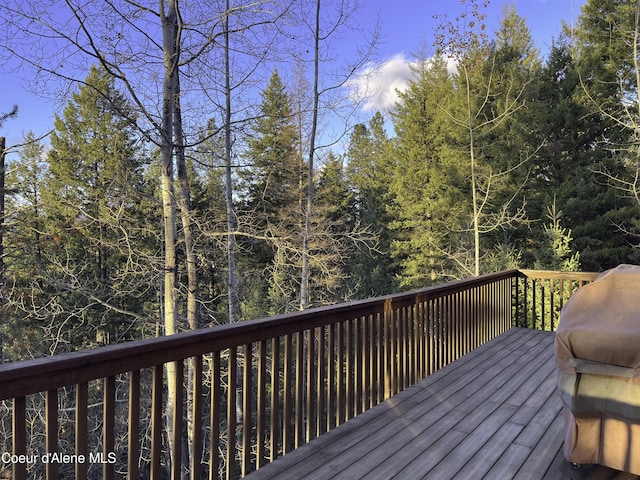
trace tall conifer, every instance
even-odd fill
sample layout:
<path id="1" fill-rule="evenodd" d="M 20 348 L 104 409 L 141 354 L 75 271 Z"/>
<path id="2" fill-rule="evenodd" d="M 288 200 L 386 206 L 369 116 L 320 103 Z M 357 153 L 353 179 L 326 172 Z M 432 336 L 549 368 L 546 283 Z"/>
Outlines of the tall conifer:
<path id="1" fill-rule="evenodd" d="M 47 258 L 51 274 L 50 284 L 58 298 L 65 302 L 62 306 L 72 324 L 84 325 L 75 332 L 85 337 L 78 342 L 111 343 L 134 333 L 128 325 L 127 311 L 135 318 L 142 318 L 142 304 L 156 296 L 141 285 L 153 285 L 153 262 L 148 262 L 156 253 L 153 244 L 143 243 L 150 238 L 141 209 L 145 203 L 140 194 L 144 187 L 141 166 L 130 121 L 131 111 L 123 96 L 115 89 L 113 79 L 98 67 L 92 67 L 85 84 L 74 94 L 61 116 L 56 116 L 48 157 L 49 174 L 43 189 L 43 204 L 47 218 L 47 228 L 52 240 Z M 143 261 L 139 260 L 146 252 L 151 254 Z"/>
<path id="2" fill-rule="evenodd" d="M 241 174 L 245 198 L 245 208 L 252 212 L 257 235 L 262 240 L 251 240 L 252 260 L 253 279 L 263 278 L 261 282 L 254 282 L 245 286 L 266 292 L 267 286 L 278 278 L 284 278 L 291 283 L 296 277 L 295 268 L 299 261 L 299 252 L 301 224 L 302 161 L 299 155 L 297 131 L 291 104 L 291 98 L 277 70 L 274 70 L 269 82 L 261 95 L 262 99 L 259 110 L 259 116 L 252 130 L 246 155 L 251 166 Z M 281 305 L 289 305 L 292 309 L 296 301 L 293 294 L 297 289 L 290 286 L 271 289 L 271 303 L 279 306 L 274 310 L 268 307 L 272 314 L 287 309 Z M 274 298 L 276 294 L 287 298 Z M 261 277 L 266 272 L 267 278 Z"/>

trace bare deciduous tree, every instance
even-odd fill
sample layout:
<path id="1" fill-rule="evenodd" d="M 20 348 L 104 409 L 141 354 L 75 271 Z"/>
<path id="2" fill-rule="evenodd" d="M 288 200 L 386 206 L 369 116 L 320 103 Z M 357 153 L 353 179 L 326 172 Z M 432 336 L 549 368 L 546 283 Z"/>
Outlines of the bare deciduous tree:
<path id="1" fill-rule="evenodd" d="M 486 14 L 482 11 L 489 2 L 477 0 L 470 0 L 468 4 L 469 10 L 459 16 L 455 22 L 444 21 L 439 25 L 436 40 L 437 52 L 455 61 L 457 72 L 454 78 L 460 98 L 457 107 L 442 106 L 453 124 L 463 131 L 460 154 L 466 156 L 469 172 L 471 203 L 471 225 L 469 229 L 473 237 L 472 267 L 467 266 L 467 261 L 456 253 L 440 252 L 450 257 L 464 270 L 477 277 L 481 272 L 481 237 L 500 229 L 511 228 L 515 225 L 526 221 L 525 203 L 515 205 L 526 178 L 515 189 L 506 182 L 513 173 L 519 170 L 533 157 L 533 153 L 527 153 L 503 166 L 493 165 L 481 153 L 507 123 L 514 122 L 516 113 L 525 106 L 525 97 L 528 82 L 520 83 L 513 71 L 499 64 L 496 53 L 498 47 L 489 44 L 484 22 Z M 522 47 L 527 47 L 530 40 Z"/>
<path id="2" fill-rule="evenodd" d="M 310 266 L 314 201 L 314 175 L 318 151 L 338 141 L 346 133 L 349 123 L 348 118 L 354 111 L 352 99 L 340 95 L 343 89 L 356 75 L 367 62 L 371 60 L 380 35 L 377 24 L 363 47 L 359 49 L 355 57 L 349 59 L 340 72 L 333 72 L 329 75 L 321 75 L 321 65 L 329 61 L 324 50 L 341 30 L 350 28 L 349 24 L 355 17 L 360 6 L 357 1 L 339 0 L 325 9 L 319 0 L 313 4 L 313 13 L 301 16 L 312 20 L 303 23 L 312 41 L 311 46 L 313 79 L 311 116 L 308 143 L 306 194 L 303 204 L 303 216 L 300 285 L 300 309 L 309 308 L 313 302 L 311 297 L 310 280 L 312 274 Z M 318 129 L 322 112 L 331 111 L 335 113 L 341 111 L 347 116 L 336 121 L 342 121 L 345 128 L 337 133 L 337 138 L 319 138 Z M 349 105 L 345 111 L 345 104 Z"/>

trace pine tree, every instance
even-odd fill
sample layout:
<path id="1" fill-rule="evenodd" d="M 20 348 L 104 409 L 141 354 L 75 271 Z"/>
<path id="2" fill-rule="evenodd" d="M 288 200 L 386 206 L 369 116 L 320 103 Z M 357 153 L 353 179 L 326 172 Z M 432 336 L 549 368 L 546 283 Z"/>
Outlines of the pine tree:
<path id="1" fill-rule="evenodd" d="M 253 229 L 260 240 L 254 239 L 245 247 L 251 250 L 251 261 L 246 270 L 244 290 L 258 289 L 257 298 L 264 299 L 273 275 L 295 283 L 297 265 L 299 261 L 301 224 L 301 198 L 303 164 L 299 155 L 297 131 L 291 105 L 291 99 L 278 73 L 275 69 L 262 95 L 260 114 L 253 128 L 246 156 L 252 167 L 241 173 L 241 188 L 244 193 L 244 215 L 251 215 L 254 220 Z M 275 305 L 295 305 L 296 301 L 292 293 L 298 289 L 292 286 L 272 290 L 271 301 Z M 243 308 L 252 312 L 266 314 L 271 307 L 257 307 L 247 304 L 247 296 Z M 286 298 L 275 298 L 276 291 L 282 293 L 286 292 Z"/>
<path id="2" fill-rule="evenodd" d="M 156 296 L 154 279 L 160 270 L 154 262 L 157 244 L 144 242 L 154 237 L 146 225 L 144 207 L 146 203 L 140 194 L 145 188 L 130 121 L 133 114 L 123 96 L 114 88 L 113 79 L 98 68 L 92 67 L 85 84 L 74 94 L 61 116 L 56 116 L 48 158 L 49 172 L 43 190 L 43 208 L 47 220 L 46 231 L 51 237 L 50 249 L 47 253 L 48 287 L 59 301 L 70 327 L 82 326 L 71 333 L 77 337 L 72 343 L 98 344 L 115 342 L 136 334 L 130 323 L 131 319 L 144 318 L 145 305 Z"/>
<path id="3" fill-rule="evenodd" d="M 39 317 L 38 312 L 47 302 L 42 268 L 47 249 L 47 240 L 42 201 L 42 186 L 46 175 L 45 148 L 31 131 L 25 135 L 24 146 L 19 153 L 18 159 L 9 165 L 6 181 L 7 200 L 6 205 L 6 223 L 7 231 L 5 238 L 4 260 L 6 267 L 5 283 L 6 291 L 2 335 L 5 342 L 3 353 L 3 359 L 13 361 L 49 353 L 42 341 L 42 330 L 38 322 Z"/>
<path id="4" fill-rule="evenodd" d="M 349 188 L 342 159 L 330 151 L 316 182 L 314 214 L 312 225 L 312 234 L 310 265 L 311 272 L 310 283 L 311 295 L 317 305 L 336 303 L 349 298 L 352 294 L 349 288 L 349 279 L 352 274 L 350 263 L 356 245 L 357 227 L 354 215 L 353 195 Z"/>
<path id="5" fill-rule="evenodd" d="M 547 208 L 547 216 L 548 222 L 543 226 L 545 239 L 544 243 L 536 252 L 537 260 L 534 266 L 537 269 L 542 269 L 560 271 L 580 271 L 580 252 L 574 251 L 571 244 L 573 240 L 571 230 L 561 225 L 562 215 L 562 211 L 558 210 L 554 201 L 551 206 Z"/>
<path id="6" fill-rule="evenodd" d="M 538 96 L 534 80 L 539 74 L 542 67 L 542 63 L 524 18 L 518 15 L 514 5 L 504 7 L 504 14 L 494 40 L 488 43 L 487 58 L 483 62 L 482 75 L 483 79 L 475 87 L 478 91 L 479 98 L 486 100 L 483 109 L 478 109 L 481 119 L 488 122 L 486 131 L 480 128 L 479 149 L 482 163 L 489 165 L 494 172 L 508 172 L 495 178 L 502 188 L 497 190 L 492 202 L 496 205 L 504 205 L 518 188 L 526 187 L 533 164 L 532 157 L 544 142 L 532 134 L 531 118 L 536 112 L 536 103 Z M 522 194 L 517 202 L 511 201 L 512 207 L 509 214 L 515 215 L 515 211 L 523 202 Z M 498 242 L 498 238 L 492 238 L 489 242 Z"/>
<path id="7" fill-rule="evenodd" d="M 636 34 L 638 23 L 637 3 L 624 0 L 589 0 L 582 8 L 573 37 L 578 55 L 578 65 L 584 90 L 582 98 L 606 118 L 612 116 L 607 120 L 620 119 L 627 114 L 622 102 L 636 96 L 638 87 L 636 78 L 637 68 L 634 56 L 634 43 L 638 41 Z"/>
<path id="8" fill-rule="evenodd" d="M 453 93 L 453 83 L 442 58 L 436 57 L 430 59 L 423 55 L 414 69 L 414 79 L 401 95 L 392 118 L 396 135 L 393 152 L 395 162 L 390 189 L 393 200 L 389 205 L 389 213 L 395 220 L 389 225 L 394 232 L 392 254 L 400 271 L 402 287 L 416 287 L 440 281 L 444 278 L 457 277 L 460 271 L 458 255 L 465 240 L 460 227 L 469 217 L 468 171 L 463 172 L 459 156 L 451 155 L 445 141 L 451 130 L 450 119 L 444 107 L 450 104 Z"/>
<path id="9" fill-rule="evenodd" d="M 250 171 L 244 174 L 247 192 L 247 204 L 261 214 L 265 225 L 275 225 L 279 222 L 290 222 L 289 214 L 292 206 L 297 207 L 300 199 L 301 162 L 298 153 L 297 144 L 298 140 L 291 105 L 291 99 L 277 71 L 274 70 L 269 83 L 261 95 L 260 115 L 255 125 L 249 142 L 247 156 L 252 165 Z"/>
<path id="10" fill-rule="evenodd" d="M 586 174 L 577 197 L 583 192 L 593 196 L 599 209 L 597 213 L 592 211 L 590 218 L 586 216 L 588 203 L 572 199 L 562 206 L 567 215 L 581 216 L 571 223 L 584 267 L 595 270 L 611 268 L 620 263 L 634 263 L 638 261 L 637 249 L 631 249 L 630 245 L 637 245 L 639 208 L 637 183 L 640 161 L 640 97 L 638 81 L 640 70 L 637 52 L 640 45 L 639 9 L 637 3 L 617 0 L 590 0 L 583 6 L 573 37 L 575 41 L 575 62 L 580 83 L 575 94 L 576 99 L 588 112 L 594 136 L 584 165 L 594 176 Z M 579 220 L 587 220 L 580 225 Z"/>
<path id="11" fill-rule="evenodd" d="M 449 106 L 445 107 L 451 119 L 452 126 L 447 144 L 451 155 L 458 156 L 466 172 L 470 217 L 467 225 L 459 226 L 468 232 L 467 244 L 471 247 L 465 260 L 464 255 L 457 256 L 457 264 L 469 274 L 476 276 L 485 271 L 484 260 L 504 235 L 514 230 L 518 225 L 527 221 L 524 198 L 520 193 L 527 180 L 526 167 L 535 149 L 528 146 L 526 121 L 521 116 L 530 96 L 527 78 L 539 63 L 525 24 L 513 9 L 507 9 L 496 41 L 489 41 L 484 22 L 485 14 L 482 9 L 487 5 L 474 0 L 469 0 L 470 11 L 457 18 L 455 22 L 446 22 L 441 25 L 436 44 L 439 54 L 455 59 L 457 71 L 453 77 L 455 94 Z"/>
<path id="12" fill-rule="evenodd" d="M 588 271 L 601 271 L 623 262 L 633 262 L 635 257 L 629 235 L 614 226 L 633 221 L 632 203 L 609 186 L 601 172 L 621 172 L 610 149 L 598 141 L 612 131 L 610 123 L 600 115 L 593 112 L 585 102 L 579 71 L 573 48 L 568 37 L 564 36 L 554 42 L 545 65 L 535 80 L 537 93 L 536 106 L 531 113 L 531 124 L 535 126 L 535 131 L 543 145 L 536 154 L 527 191 L 530 217 L 542 220 L 534 224 L 528 234 L 526 262 L 531 263 L 537 255 L 536 250 L 544 245 L 546 236 L 543 227 L 547 206 L 554 201 L 562 212 L 562 224 L 572 231 L 575 246 L 581 253 L 582 268 Z"/>
<path id="13" fill-rule="evenodd" d="M 365 245 L 360 245 L 356 250 L 352 263 L 352 271 L 351 288 L 356 296 L 362 298 L 390 293 L 395 290 L 396 271 L 391 258 L 391 245 L 392 233 L 389 228 L 392 219 L 390 206 L 392 201 L 390 186 L 394 168 L 391 153 L 391 143 L 384 131 L 384 117 L 378 111 L 368 124 L 358 124 L 353 129 L 346 155 L 348 163 L 347 168 L 348 181 L 353 191 L 355 215 L 355 220 L 360 227 L 376 235 L 378 240 L 376 248 L 369 248 Z"/>

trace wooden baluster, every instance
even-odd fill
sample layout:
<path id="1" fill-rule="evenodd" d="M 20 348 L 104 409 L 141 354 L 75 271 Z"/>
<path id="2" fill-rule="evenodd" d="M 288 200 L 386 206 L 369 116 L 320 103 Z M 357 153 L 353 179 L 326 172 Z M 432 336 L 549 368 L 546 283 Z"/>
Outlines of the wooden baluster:
<path id="1" fill-rule="evenodd" d="M 324 327 L 319 327 L 315 329 L 316 333 L 317 344 L 316 375 L 316 437 L 325 432 L 324 427 L 327 423 L 324 421 L 325 401 L 325 359 L 326 349 Z"/>
<path id="2" fill-rule="evenodd" d="M 212 353 L 211 370 L 211 388 L 210 411 L 210 428 L 209 469 L 209 480 L 215 480 L 219 477 L 220 459 L 219 453 L 220 443 L 220 426 L 221 402 L 221 358 L 219 350 Z"/>
<path id="3" fill-rule="evenodd" d="M 339 322 L 337 332 L 336 361 L 335 367 L 336 371 L 336 420 L 335 425 L 337 426 L 341 424 L 346 417 L 345 408 L 345 374 L 344 370 L 345 362 L 345 349 L 344 345 L 345 335 L 345 327 L 344 322 Z"/>
<path id="4" fill-rule="evenodd" d="M 103 402 L 103 479 L 113 479 L 115 472 L 115 465 L 111 462 L 115 449 L 115 376 L 110 376 L 104 379 Z"/>
<path id="5" fill-rule="evenodd" d="M 369 316 L 369 348 L 370 374 L 369 378 L 370 398 L 369 409 L 379 402 L 378 395 L 377 358 L 378 360 L 377 349 L 377 336 L 378 338 L 377 322 L 378 314 L 373 314 Z"/>
<path id="6" fill-rule="evenodd" d="M 191 418 L 191 423 L 189 435 L 191 437 L 192 447 L 191 463 L 190 467 L 191 471 L 191 479 L 202 479 L 202 471 L 201 460 L 203 447 L 202 442 L 202 407 L 203 385 L 203 360 L 202 355 L 198 355 L 190 360 L 192 363 L 192 383 L 193 381 L 192 390 L 191 407 L 192 411 Z"/>
<path id="7" fill-rule="evenodd" d="M 182 448 L 183 450 L 182 434 L 184 407 L 184 392 L 183 388 L 184 376 L 184 363 L 182 360 L 174 362 L 175 368 L 175 382 L 174 386 L 175 392 L 175 398 L 173 404 L 173 418 L 172 433 L 173 439 L 172 443 L 173 447 L 171 467 L 173 480 L 180 480 L 182 475 Z"/>
<path id="8" fill-rule="evenodd" d="M 370 338 L 371 334 L 370 329 L 370 319 L 369 315 L 361 316 L 361 331 L 362 335 L 361 346 L 362 351 L 361 356 L 362 369 L 361 374 L 361 386 L 362 396 L 361 411 L 366 411 L 370 406 L 371 398 L 372 394 L 371 389 L 373 384 L 371 381 L 371 357 Z"/>
<path id="9" fill-rule="evenodd" d="M 26 455 L 26 400 L 24 396 L 13 398 L 12 405 L 12 450 L 14 455 Z M 15 480 L 26 480 L 26 468 L 27 464 L 24 462 L 13 462 L 12 467 L 12 478 Z"/>
<path id="10" fill-rule="evenodd" d="M 227 427 L 228 433 L 226 467 L 226 473 L 227 479 L 231 479 L 235 478 L 236 460 L 236 439 L 237 417 L 236 413 L 237 385 L 237 351 L 235 347 L 229 347 L 227 381 L 228 386 L 227 397 Z"/>
<path id="11" fill-rule="evenodd" d="M 384 382 L 384 399 L 389 398 L 392 394 L 392 376 L 393 378 L 392 369 L 391 332 L 391 321 L 392 311 L 391 313 L 392 304 L 391 299 L 386 299 L 384 305 L 384 309 L 382 321 L 383 354 Z"/>
<path id="12" fill-rule="evenodd" d="M 292 448 L 293 441 L 291 432 L 292 422 L 292 358 L 293 352 L 292 339 L 292 335 L 288 334 L 285 338 L 284 364 L 283 393 L 283 454 L 289 452 Z"/>
<path id="13" fill-rule="evenodd" d="M 308 329 L 305 334 L 307 347 L 306 352 L 306 366 L 305 381 L 306 385 L 305 426 L 305 432 L 304 441 L 307 442 L 311 440 L 315 432 L 314 427 L 314 422 L 315 418 L 313 402 L 315 397 L 314 393 L 315 383 L 314 376 L 315 346 L 314 329 Z"/>
<path id="14" fill-rule="evenodd" d="M 257 390 L 257 406 L 256 439 L 256 469 L 261 468 L 265 462 L 266 417 L 266 385 L 267 381 L 266 374 L 267 352 L 267 345 L 266 340 L 261 340 L 258 345 Z"/>
<path id="15" fill-rule="evenodd" d="M 304 331 L 300 331 L 296 333 L 296 344 L 295 367 L 296 374 L 295 383 L 295 448 L 297 448 L 304 443 L 304 427 L 303 423 L 304 419 L 303 415 L 304 401 L 303 403 L 304 389 Z"/>
<path id="16" fill-rule="evenodd" d="M 271 398 L 270 405 L 271 409 L 270 420 L 270 447 L 269 457 L 270 461 L 275 460 L 279 455 L 280 420 L 280 367 L 280 337 L 275 337 L 271 339 Z"/>
<path id="17" fill-rule="evenodd" d="M 448 322 L 450 326 L 450 335 L 449 339 L 450 343 L 450 362 L 455 361 L 459 356 L 459 320 L 457 314 L 455 300 L 456 294 L 450 294 L 445 297 Z"/>
<path id="18" fill-rule="evenodd" d="M 83 455 L 85 459 L 88 457 L 88 435 L 87 431 L 88 423 L 88 383 L 77 384 L 75 394 L 76 401 L 75 418 L 75 453 L 78 455 Z M 76 462 L 75 469 L 76 480 L 83 480 L 87 478 L 88 472 L 88 461 L 83 462 Z"/>
<path id="19" fill-rule="evenodd" d="M 45 434 L 46 438 L 46 453 L 49 454 L 56 453 L 58 449 L 58 403 L 57 390 L 53 389 L 54 390 L 48 390 L 45 395 L 45 414 L 46 430 Z M 47 480 L 58 480 L 58 463 L 54 461 L 48 461 L 45 469 Z"/>
<path id="20" fill-rule="evenodd" d="M 163 365 L 158 365 L 153 367 L 152 372 L 152 395 L 151 428 L 151 480 L 161 480 L 162 476 L 161 466 L 162 450 L 163 414 L 163 396 L 162 392 L 163 388 Z"/>
<path id="21" fill-rule="evenodd" d="M 377 393 L 376 402 L 379 403 L 383 401 L 385 397 L 385 378 L 384 374 L 386 365 L 384 355 L 385 348 L 384 347 L 384 325 L 383 314 L 377 313 L 375 316 L 376 334 L 375 343 L 376 357 L 375 364 L 377 379 Z"/>
<path id="22" fill-rule="evenodd" d="M 336 328 L 336 323 L 331 323 L 328 327 L 327 350 L 326 359 L 327 357 L 327 409 L 327 419 L 326 430 L 329 431 L 335 426 L 337 426 L 336 417 L 336 360 L 336 346 L 335 342 Z"/>
<path id="23" fill-rule="evenodd" d="M 243 379 L 242 388 L 242 406 L 243 410 L 242 415 L 242 459 L 241 466 L 242 476 L 246 476 L 251 470 L 251 445 L 252 423 L 252 383 L 253 357 L 251 344 L 244 344 L 244 351 Z"/>
<path id="24" fill-rule="evenodd" d="M 354 417 L 361 413 L 362 394 L 363 396 L 362 387 L 362 374 L 363 370 L 362 353 L 362 317 L 357 317 L 353 319 L 354 331 L 353 336 L 354 348 L 353 346 L 354 363 L 354 381 L 353 388 L 354 392 L 353 415 Z"/>
<path id="25" fill-rule="evenodd" d="M 353 414 L 353 374 L 354 370 L 353 363 L 353 320 L 346 320 L 346 336 L 345 340 L 346 344 L 346 361 L 345 384 L 345 396 L 346 400 L 345 411 L 345 422 L 352 418 Z"/>
<path id="26" fill-rule="evenodd" d="M 128 479 L 133 480 L 139 478 L 140 438 L 139 439 L 140 427 L 140 370 L 135 370 L 129 373 L 129 388 L 128 411 Z"/>

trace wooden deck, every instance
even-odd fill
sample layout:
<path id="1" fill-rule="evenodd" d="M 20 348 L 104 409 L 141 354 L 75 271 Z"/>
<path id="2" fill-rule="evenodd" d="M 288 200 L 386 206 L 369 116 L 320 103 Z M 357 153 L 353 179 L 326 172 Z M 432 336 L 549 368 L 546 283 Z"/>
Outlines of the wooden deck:
<path id="1" fill-rule="evenodd" d="M 557 395 L 553 343 L 554 333 L 514 328 L 412 387 L 246 477 L 251 480 L 270 479 L 422 479 L 501 479 L 636 479 L 640 477 L 598 466 L 585 466 L 579 471 L 573 471 L 562 455 L 563 429 L 560 401 Z"/>

